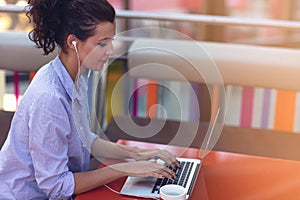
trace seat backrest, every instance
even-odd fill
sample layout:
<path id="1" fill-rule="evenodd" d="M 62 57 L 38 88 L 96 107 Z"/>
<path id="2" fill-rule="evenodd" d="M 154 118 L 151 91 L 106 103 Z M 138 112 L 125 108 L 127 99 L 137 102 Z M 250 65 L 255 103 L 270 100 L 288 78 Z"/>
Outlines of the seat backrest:
<path id="1" fill-rule="evenodd" d="M 57 54 L 53 53 L 45 57 L 42 50 L 35 47 L 35 45 L 28 37 L 28 32 L 22 31 L 2 31 L 0 34 L 0 69 L 22 72 L 31 72 L 35 71 L 55 57 Z"/>
<path id="2" fill-rule="evenodd" d="M 188 69 L 191 70 L 191 63 L 183 61 L 186 59 L 197 64 L 196 67 L 200 67 L 202 72 L 206 68 L 212 66 L 211 62 L 214 62 L 216 67 L 220 72 L 222 78 L 225 85 L 233 85 L 257 87 L 282 89 L 300 91 L 300 81 L 299 77 L 300 71 L 300 50 L 274 47 L 266 47 L 246 45 L 222 43 L 202 42 L 174 40 L 148 39 L 139 39 L 134 42 L 129 51 L 128 58 L 128 68 L 132 71 L 131 75 L 135 77 L 142 77 L 151 79 L 170 80 L 181 80 L 172 73 L 161 73 L 161 70 L 152 70 L 155 68 L 159 69 L 164 65 L 172 67 L 178 72 L 182 72 L 187 80 L 197 82 L 204 82 L 201 78 L 194 73 L 196 71 L 184 72 Z M 132 70 L 135 67 L 148 64 L 150 67 L 144 67 L 143 70 Z M 181 54 L 176 57 L 174 54 Z M 161 50 L 168 50 L 168 52 Z"/>

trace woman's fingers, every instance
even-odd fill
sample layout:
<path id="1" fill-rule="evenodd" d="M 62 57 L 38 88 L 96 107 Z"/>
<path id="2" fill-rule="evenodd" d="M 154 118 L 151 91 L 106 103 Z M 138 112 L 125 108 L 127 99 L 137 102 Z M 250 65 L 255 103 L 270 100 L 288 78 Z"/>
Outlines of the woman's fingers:
<path id="1" fill-rule="evenodd" d="M 150 174 L 148 175 L 153 176 L 158 178 L 162 178 L 165 177 L 171 179 L 177 178 L 176 177 L 176 175 L 174 171 L 170 168 L 164 165 L 162 165 L 152 161 L 148 162 L 150 163 L 149 169 L 151 169 Z"/>
<path id="2" fill-rule="evenodd" d="M 165 166 L 160 166 L 158 170 L 154 171 L 154 176 L 160 178 L 166 177 L 166 178 L 174 180 L 176 177 L 176 175 L 174 171 L 169 168 Z"/>
<path id="3" fill-rule="evenodd" d="M 158 157 L 166 162 L 168 166 L 172 167 L 173 168 L 180 167 L 180 165 L 177 159 L 174 155 L 169 152 L 165 150 L 159 150 L 159 156 L 156 155 L 155 157 L 157 158 Z"/>
<path id="4" fill-rule="evenodd" d="M 134 162 L 120 163 L 113 165 L 111 165 L 111 167 L 118 171 L 122 171 L 125 176 L 133 176 L 146 177 L 151 176 L 159 178 L 165 177 L 171 179 L 177 178 L 176 177 L 176 175 L 174 171 L 170 168 L 164 165 L 159 164 L 155 161 L 151 160 L 153 161 L 138 161 Z"/>
<path id="5" fill-rule="evenodd" d="M 173 168 L 180 168 L 180 165 L 175 155 L 166 150 L 156 149 L 147 149 L 149 150 L 145 150 L 141 152 L 140 152 L 136 158 L 136 160 L 147 160 L 152 159 L 156 160 L 160 159 L 164 161 L 166 164 L 167 165 Z"/>

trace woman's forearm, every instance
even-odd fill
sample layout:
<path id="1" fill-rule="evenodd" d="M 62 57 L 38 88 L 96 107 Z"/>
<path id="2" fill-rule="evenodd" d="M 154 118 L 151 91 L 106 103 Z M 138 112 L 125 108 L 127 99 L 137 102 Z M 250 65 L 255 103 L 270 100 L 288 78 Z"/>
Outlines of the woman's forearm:
<path id="1" fill-rule="evenodd" d="M 126 175 L 124 172 L 117 170 L 112 167 L 105 167 L 95 170 L 86 172 L 82 172 L 74 173 L 73 176 L 74 174 L 75 185 L 74 194 L 78 194 L 94 189 L 98 187 L 106 184 L 113 181 Z"/>
<path id="2" fill-rule="evenodd" d="M 136 156 L 138 152 L 142 151 L 142 150 L 136 147 L 132 147 L 119 144 L 108 141 L 99 138 L 97 139 L 96 139 L 92 146 L 92 155 L 96 157 L 97 158 L 119 159 L 129 159 L 127 158 L 135 159 Z"/>

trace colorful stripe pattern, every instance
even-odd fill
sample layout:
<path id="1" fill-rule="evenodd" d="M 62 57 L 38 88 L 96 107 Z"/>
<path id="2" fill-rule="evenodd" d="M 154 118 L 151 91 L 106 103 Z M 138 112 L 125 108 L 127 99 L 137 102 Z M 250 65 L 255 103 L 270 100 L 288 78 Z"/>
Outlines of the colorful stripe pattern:
<path id="1" fill-rule="evenodd" d="M 196 84 L 189 84 L 181 82 L 177 82 L 169 81 L 159 82 L 151 80 L 143 79 L 132 79 L 131 82 L 132 87 L 137 89 L 132 93 L 130 108 L 129 112 L 136 117 L 166 118 L 173 120 L 177 120 L 190 121 L 199 120 L 199 116 L 195 113 L 194 114 L 195 109 L 194 105 L 199 105 L 199 102 L 195 98 L 191 98 L 191 93 L 193 89 L 195 92 L 193 96 L 198 95 L 203 89 Z"/>
<path id="2" fill-rule="evenodd" d="M 226 119 L 226 124 L 229 125 L 245 127 L 256 128 L 269 129 L 281 131 L 292 132 L 300 132 L 300 93 L 292 91 L 287 91 L 270 89 L 258 88 L 253 88 L 237 86 L 227 86 L 227 93 L 228 103 Z M 237 119 L 241 119 L 240 121 Z"/>
<path id="3" fill-rule="evenodd" d="M 120 102 L 119 114 L 130 114 L 136 117 L 167 118 L 172 120 L 191 121 L 200 120 L 205 121 L 210 119 L 203 118 L 209 116 L 211 107 L 208 103 L 215 103 L 202 99 L 209 99 L 209 94 L 206 86 L 204 85 L 193 83 L 190 85 L 184 82 L 166 81 L 159 81 L 137 78 L 130 78 L 127 82 L 128 87 L 124 87 L 119 97 L 123 103 Z M 272 89 L 237 86 L 226 86 L 226 94 L 227 102 L 226 109 L 225 124 L 231 126 L 236 126 L 248 128 L 254 128 L 276 130 L 296 133 L 300 133 L 300 92 L 278 90 Z M 107 104 L 109 105 L 111 88 L 124 71 L 120 66 L 110 71 L 108 77 L 108 83 L 111 87 L 108 87 Z M 218 87 L 212 87 L 213 96 L 217 97 L 218 93 Z M 111 115 L 109 107 L 107 106 L 106 114 L 108 122 Z M 199 106 L 200 110 L 200 116 L 195 114 L 195 106 Z M 131 94 L 129 104 L 123 100 L 129 94 Z M 193 91 L 198 99 L 190 98 Z"/>
<path id="4" fill-rule="evenodd" d="M 248 128 L 257 128 L 299 133 L 300 133 L 300 93 L 292 91 L 286 91 L 271 89 L 236 86 L 226 86 L 227 99 L 225 125 L 236 126 Z M 203 93 L 203 88 L 201 85 L 193 84 L 192 87 L 200 99 L 199 103 L 191 99 L 186 88 L 181 82 L 180 84 L 168 83 L 170 91 L 186 105 L 182 107 L 181 112 L 175 112 L 176 108 L 175 109 L 176 102 L 170 98 L 170 92 L 162 91 L 159 92 L 160 89 L 159 82 L 148 81 L 150 82 L 147 88 L 137 89 L 142 96 L 138 94 L 135 98 L 140 99 L 135 101 L 134 108 L 133 110 L 143 110 L 136 113 L 136 116 L 145 117 L 163 117 L 157 109 L 157 107 L 152 107 L 150 116 L 149 109 L 152 105 L 159 104 L 164 107 L 168 119 L 190 121 L 197 120 L 193 112 L 194 107 L 196 103 L 200 105 L 201 113 L 207 108 L 201 105 L 201 96 L 207 96 L 207 94 Z M 218 88 L 213 88 L 214 94 L 217 94 L 216 89 Z M 142 116 L 138 114 L 140 112 Z"/>

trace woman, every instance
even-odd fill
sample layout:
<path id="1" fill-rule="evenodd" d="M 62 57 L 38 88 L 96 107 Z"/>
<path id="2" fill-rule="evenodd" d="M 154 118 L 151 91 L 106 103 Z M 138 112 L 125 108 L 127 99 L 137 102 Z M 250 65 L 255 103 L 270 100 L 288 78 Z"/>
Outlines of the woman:
<path id="1" fill-rule="evenodd" d="M 146 150 L 121 145 L 100 139 L 96 134 L 89 132 L 81 133 L 88 125 L 83 123 L 83 129 L 76 129 L 75 118 L 77 112 L 81 122 L 87 121 L 83 119 L 87 114 L 83 106 L 84 93 L 86 86 L 81 75 L 85 69 L 94 70 L 100 70 L 108 59 L 113 54 L 112 39 L 115 34 L 115 10 L 106 0 L 28 0 L 30 8 L 28 14 L 34 22 L 34 28 L 30 34 L 30 39 L 36 43 L 37 47 L 42 48 L 45 54 L 52 53 L 58 46 L 60 55 L 40 69 L 25 93 L 12 121 L 8 137 L 1 151 L 0 158 L 0 199 L 68 199 L 75 195 L 92 189 L 124 176 L 135 176 L 174 177 L 173 171 L 150 160 L 155 157 L 159 157 L 174 167 L 179 165 L 174 155 L 164 150 L 152 149 Z M 131 158 L 136 162 L 126 162 L 113 165 L 92 171 L 88 171 L 90 152 L 97 158 L 107 158 L 118 159 Z M 74 105 L 78 105 L 76 110 L 72 110 Z M 83 141 L 81 136 L 86 137 Z"/>

